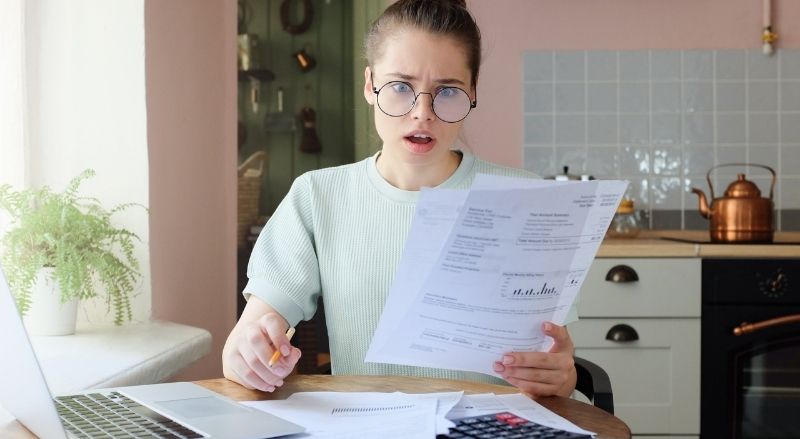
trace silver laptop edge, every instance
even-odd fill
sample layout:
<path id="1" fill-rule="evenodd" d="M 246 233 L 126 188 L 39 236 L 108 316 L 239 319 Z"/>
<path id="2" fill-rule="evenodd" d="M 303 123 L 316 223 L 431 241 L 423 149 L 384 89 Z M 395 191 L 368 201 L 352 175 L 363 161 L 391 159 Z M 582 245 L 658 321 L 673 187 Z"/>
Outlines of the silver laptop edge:
<path id="1" fill-rule="evenodd" d="M 211 438 L 223 438 L 238 439 L 273 437 L 303 432 L 305 428 L 280 418 L 239 404 L 212 391 L 191 383 L 167 383 L 94 390 L 75 393 L 86 394 L 98 392 L 116 391 L 143 405 Z M 3 369 L 0 375 L 0 405 L 32 432 L 41 438 L 47 439 L 54 438 L 63 439 L 69 437 L 60 420 L 49 388 L 10 291 L 4 272 L 0 265 L 0 353 L 3 357 Z"/>

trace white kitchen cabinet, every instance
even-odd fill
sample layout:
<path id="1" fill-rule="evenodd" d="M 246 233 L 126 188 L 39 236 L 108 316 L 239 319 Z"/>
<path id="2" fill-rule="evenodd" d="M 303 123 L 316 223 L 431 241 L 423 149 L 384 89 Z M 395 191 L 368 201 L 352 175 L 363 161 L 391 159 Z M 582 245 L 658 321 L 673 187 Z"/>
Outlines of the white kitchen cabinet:
<path id="1" fill-rule="evenodd" d="M 615 258 L 595 260 L 582 288 L 578 309 L 580 320 L 568 326 L 576 348 L 576 355 L 589 359 L 604 368 L 610 376 L 614 397 L 615 415 L 627 423 L 635 437 L 674 435 L 684 438 L 698 436 L 700 429 L 700 364 L 701 260 L 694 258 Z M 613 276 L 616 269 L 617 280 L 626 276 L 639 278 L 629 282 L 615 282 L 605 279 Z"/>
<path id="2" fill-rule="evenodd" d="M 604 258 L 595 260 L 591 267 L 582 287 L 578 306 L 579 318 L 611 317 L 701 317 L 701 260 L 697 258 Z M 626 266 L 632 269 L 638 277 L 638 281 L 630 282 L 612 282 L 605 279 L 614 268 Z"/>

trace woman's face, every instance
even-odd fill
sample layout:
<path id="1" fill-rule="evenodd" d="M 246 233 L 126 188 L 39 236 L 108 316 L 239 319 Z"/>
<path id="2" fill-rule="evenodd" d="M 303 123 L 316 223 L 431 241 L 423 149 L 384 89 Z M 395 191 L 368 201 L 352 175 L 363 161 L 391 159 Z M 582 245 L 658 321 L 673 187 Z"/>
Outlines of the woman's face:
<path id="1" fill-rule="evenodd" d="M 445 86 L 458 87 L 468 92 L 470 101 L 475 99 L 474 88 L 471 83 L 471 73 L 468 67 L 466 53 L 462 45 L 452 38 L 409 28 L 401 28 L 383 42 L 381 57 L 374 62 L 372 71 L 368 66 L 365 71 L 364 95 L 369 104 L 374 106 L 376 129 L 383 142 L 382 160 L 387 159 L 395 163 L 413 165 L 446 164 L 449 157 L 449 151 L 453 146 L 463 122 L 449 123 L 440 120 L 432 110 L 432 100 L 438 90 Z M 402 117 L 391 117 L 376 106 L 377 97 L 373 91 L 373 86 L 378 89 L 392 81 L 401 81 L 411 85 L 415 94 L 428 93 L 419 95 L 413 109 Z M 408 92 L 404 85 L 399 85 L 401 91 Z M 380 93 L 390 93 L 388 87 Z"/>

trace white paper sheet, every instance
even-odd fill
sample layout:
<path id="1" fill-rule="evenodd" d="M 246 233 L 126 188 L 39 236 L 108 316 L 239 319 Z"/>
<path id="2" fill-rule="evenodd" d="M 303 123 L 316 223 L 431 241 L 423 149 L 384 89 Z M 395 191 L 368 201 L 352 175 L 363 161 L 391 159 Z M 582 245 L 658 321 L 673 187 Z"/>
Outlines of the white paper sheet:
<path id="1" fill-rule="evenodd" d="M 463 395 L 463 391 L 459 392 L 445 392 L 435 393 L 413 394 L 407 394 L 400 392 L 396 392 L 397 394 L 406 396 L 410 398 L 421 399 L 437 399 L 436 418 L 436 430 L 437 434 L 446 434 L 451 427 L 455 426 L 446 416 L 461 399 Z"/>
<path id="2" fill-rule="evenodd" d="M 308 430 L 304 433 L 286 437 L 295 438 L 351 439 L 369 437 L 378 437 L 382 439 L 433 438 L 437 434 L 445 433 L 454 425 L 450 420 L 507 411 L 521 417 L 546 426 L 572 432 L 594 435 L 593 433 L 582 429 L 521 394 L 496 395 L 492 393 L 475 395 L 465 395 L 461 392 L 449 392 L 418 394 L 367 392 L 299 392 L 284 400 L 262 401 L 247 401 L 242 404 L 270 413 L 303 426 Z"/>
<path id="3" fill-rule="evenodd" d="M 415 296 L 409 292 L 419 292 L 430 270 L 435 263 L 458 216 L 459 211 L 469 191 L 455 190 L 435 190 L 423 189 L 420 195 L 414 219 L 406 242 L 414 242 L 415 246 L 405 248 L 381 317 L 380 323 L 375 332 L 365 360 L 369 362 L 375 348 L 384 346 L 385 341 L 400 324 L 414 302 Z M 384 358 L 388 360 L 390 353 L 384 352 Z"/>
<path id="4" fill-rule="evenodd" d="M 518 393 L 514 394 L 498 395 L 498 398 L 508 407 L 510 412 L 523 418 L 528 419 L 543 425 L 554 428 L 577 433 L 592 435 L 596 435 L 596 433 L 582 429 L 564 418 L 547 409 L 530 398 Z"/>
<path id="5" fill-rule="evenodd" d="M 301 392 L 294 394 L 285 400 L 243 402 L 242 404 L 270 413 L 305 427 L 305 433 L 291 437 L 336 439 L 374 437 L 385 439 L 423 438 L 428 439 L 435 437 L 437 431 L 437 418 L 444 418 L 444 413 L 437 415 L 439 396 L 421 396 L 399 393 L 355 392 Z M 448 407 L 461 392 L 440 394 L 444 401 L 443 410 Z M 446 428 L 449 424 L 443 419 L 438 424 Z"/>
<path id="6" fill-rule="evenodd" d="M 365 361 L 474 371 L 497 376 L 491 365 L 506 352 L 541 351 L 548 350 L 553 341 L 544 336 L 540 328 L 544 321 L 562 323 L 577 294 L 627 184 L 620 181 L 601 181 L 570 183 L 477 176 L 476 187 L 459 196 L 457 191 L 423 190 L 400 265 Z"/>
<path id="7" fill-rule="evenodd" d="M 456 405 L 447 413 L 446 417 L 452 420 L 469 417 L 478 416 L 505 411 L 509 408 L 493 393 L 464 395 Z"/>

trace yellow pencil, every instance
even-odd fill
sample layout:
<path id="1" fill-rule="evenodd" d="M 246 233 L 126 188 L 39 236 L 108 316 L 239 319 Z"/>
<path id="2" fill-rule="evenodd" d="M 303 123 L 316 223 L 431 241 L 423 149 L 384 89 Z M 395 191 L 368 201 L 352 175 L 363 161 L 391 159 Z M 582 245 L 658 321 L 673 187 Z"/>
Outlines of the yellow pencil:
<path id="1" fill-rule="evenodd" d="M 268 366 L 271 367 L 280 359 L 281 355 L 280 349 L 276 349 L 269 361 L 269 362 Z M 295 332 L 295 327 L 291 327 L 287 330 L 286 335 L 290 341 Z"/>

